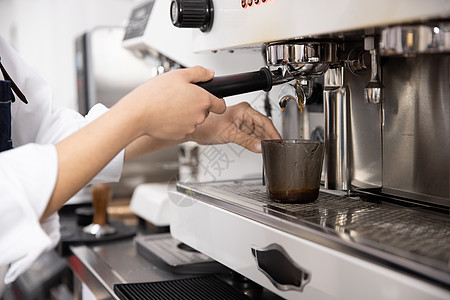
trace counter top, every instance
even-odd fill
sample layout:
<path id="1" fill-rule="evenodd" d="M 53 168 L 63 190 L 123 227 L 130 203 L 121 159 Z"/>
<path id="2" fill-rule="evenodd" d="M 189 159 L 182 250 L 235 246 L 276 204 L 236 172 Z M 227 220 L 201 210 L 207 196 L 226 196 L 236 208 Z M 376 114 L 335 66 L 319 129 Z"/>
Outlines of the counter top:
<path id="1" fill-rule="evenodd" d="M 83 245 L 70 247 L 73 254 L 67 258 L 69 266 L 80 280 L 87 285 L 97 299 L 119 299 L 114 292 L 114 284 L 122 283 L 147 282 L 170 280 L 192 277 L 187 275 L 179 275 L 167 272 L 155 266 L 145 259 L 138 255 L 132 239 L 125 240 L 94 246 L 89 246 Z"/>
<path id="2" fill-rule="evenodd" d="M 90 290 L 97 299 L 121 299 L 114 293 L 114 285 L 122 283 L 131 283 L 156 282 L 198 277 L 203 275 L 181 274 L 176 274 L 160 268 L 139 254 L 134 239 L 120 240 L 99 245 L 85 245 L 71 246 L 70 249 L 72 253 L 67 259 L 69 266 L 76 275 L 75 281 L 78 281 L 77 285 L 81 286 L 80 282 L 83 282 Z M 229 284 L 234 286 L 246 294 L 251 299 L 280 300 L 278 296 L 236 273 L 237 274 L 217 274 L 218 277 Z M 82 299 L 77 297 L 77 292 L 75 292 L 75 299 Z"/>

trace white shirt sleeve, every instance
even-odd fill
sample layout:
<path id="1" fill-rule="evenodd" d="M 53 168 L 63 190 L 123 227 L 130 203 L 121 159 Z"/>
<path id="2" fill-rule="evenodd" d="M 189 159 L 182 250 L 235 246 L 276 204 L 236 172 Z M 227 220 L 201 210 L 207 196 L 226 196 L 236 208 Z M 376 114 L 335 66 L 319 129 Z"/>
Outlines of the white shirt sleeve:
<path id="1" fill-rule="evenodd" d="M 5 278 L 6 283 L 12 282 L 22 273 L 44 252 L 55 246 L 59 239 L 59 224 L 57 214 L 53 215 L 42 223 L 38 221 L 46 207 L 55 186 L 58 169 L 58 163 L 57 152 L 54 144 L 78 130 L 108 110 L 101 105 L 94 106 L 86 117 L 72 110 L 62 108 L 52 112 L 51 106 L 52 94 L 48 84 L 30 68 L 8 44 L 0 36 L 0 56 L 4 66 L 17 85 L 27 98 L 29 103 L 24 105 L 18 98 L 12 105 L 12 137 L 14 149 L 0 153 L 0 265 L 10 265 Z M 122 151 L 94 178 L 93 182 L 108 182 L 119 181 L 122 170 L 124 151 Z"/>
<path id="2" fill-rule="evenodd" d="M 85 117 L 81 116 L 78 112 L 68 109 L 61 108 L 48 115 L 42 122 L 35 138 L 35 142 L 41 144 L 54 144 L 80 129 L 100 116 L 108 110 L 103 104 L 96 104 L 88 113 Z M 115 182 L 119 181 L 122 170 L 124 157 L 124 150 L 122 150 L 105 168 L 96 175 L 90 183 L 109 182 Z M 13 138 L 13 145 L 16 146 L 14 136 Z"/>
<path id="3" fill-rule="evenodd" d="M 107 111 L 107 108 L 100 104 L 94 105 L 86 116 L 83 116 L 77 112 L 66 108 L 62 108 L 52 111 L 52 92 L 47 82 L 25 63 L 15 50 L 0 36 L 0 57 L 5 68 L 16 84 L 27 98 L 29 103 L 24 105 L 18 98 L 12 105 L 12 138 L 14 147 L 18 147 L 29 143 L 46 144 L 55 144 L 89 123 Z M 117 182 L 120 178 L 123 163 L 124 153 L 123 149 L 93 180 L 91 183 L 102 182 Z"/>
<path id="4" fill-rule="evenodd" d="M 1 190 L 0 201 L 1 216 L 0 221 L 0 265 L 11 265 L 5 277 L 5 283 L 11 282 L 28 268 L 44 251 L 49 250 L 54 243 L 39 223 L 39 219 L 44 210 L 51 195 L 56 181 L 57 171 L 57 156 L 55 147 L 51 145 L 44 145 L 30 144 L 0 154 L 0 186 Z"/>

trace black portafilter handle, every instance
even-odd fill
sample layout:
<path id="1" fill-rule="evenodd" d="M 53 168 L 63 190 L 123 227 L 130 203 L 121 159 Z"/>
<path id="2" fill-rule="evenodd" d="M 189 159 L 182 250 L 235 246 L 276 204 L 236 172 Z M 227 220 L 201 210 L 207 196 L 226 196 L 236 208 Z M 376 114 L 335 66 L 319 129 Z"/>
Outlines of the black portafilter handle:
<path id="1" fill-rule="evenodd" d="M 273 83 L 271 72 L 266 68 L 262 68 L 258 71 L 236 74 L 224 76 L 216 77 L 206 82 L 197 83 L 197 85 L 203 88 L 212 94 L 219 98 L 241 94 L 261 90 L 263 90 L 267 92 L 271 90 Z"/>

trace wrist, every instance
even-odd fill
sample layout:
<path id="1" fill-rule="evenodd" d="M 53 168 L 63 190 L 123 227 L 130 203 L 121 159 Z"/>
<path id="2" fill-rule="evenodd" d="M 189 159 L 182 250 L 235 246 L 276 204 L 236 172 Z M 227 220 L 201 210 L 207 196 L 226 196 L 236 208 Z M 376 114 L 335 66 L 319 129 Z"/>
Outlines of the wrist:
<path id="1" fill-rule="evenodd" d="M 140 108 L 138 101 L 132 101 L 136 99 L 134 99 L 128 95 L 111 108 L 111 111 L 116 113 L 120 115 L 124 122 L 123 125 L 128 127 L 128 134 L 130 134 L 131 142 L 147 134 L 148 120 L 152 118 L 147 114 L 145 110 Z"/>

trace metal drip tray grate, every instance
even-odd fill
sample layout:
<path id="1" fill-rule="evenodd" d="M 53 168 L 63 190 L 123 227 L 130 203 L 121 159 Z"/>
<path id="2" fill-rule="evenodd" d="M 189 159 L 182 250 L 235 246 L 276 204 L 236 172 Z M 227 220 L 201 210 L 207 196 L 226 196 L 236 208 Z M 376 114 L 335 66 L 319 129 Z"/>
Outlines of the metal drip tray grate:
<path id="1" fill-rule="evenodd" d="M 328 217 L 348 211 L 363 211 L 375 208 L 377 205 L 373 203 L 363 201 L 358 197 L 351 197 L 334 195 L 320 192 L 317 200 L 311 203 L 301 204 L 289 204 L 274 202 L 267 197 L 265 187 L 259 184 L 224 184 L 217 187 L 224 191 L 230 192 L 245 198 L 255 200 L 264 204 L 267 208 L 283 212 L 292 216 L 304 218 L 314 218 L 326 215 Z"/>
<path id="2" fill-rule="evenodd" d="M 368 249 L 377 249 L 384 253 L 389 253 L 399 258 L 410 260 L 445 272 L 450 281 L 450 227 L 450 217 L 440 213 L 436 213 L 389 203 L 376 203 L 363 200 L 359 197 L 349 197 L 345 195 L 335 195 L 321 191 L 318 198 L 315 202 L 306 204 L 283 204 L 272 201 L 267 197 L 265 187 L 258 181 L 251 181 L 190 184 L 181 188 L 192 191 L 210 198 L 212 203 L 217 200 L 226 204 L 222 207 L 232 210 L 234 206 L 237 213 L 244 215 L 250 210 L 252 218 L 296 235 L 302 226 L 313 228 L 332 237 L 338 237 L 341 243 L 359 250 L 361 245 Z M 275 219 L 282 219 L 278 223 Z"/>
<path id="3" fill-rule="evenodd" d="M 264 185 L 255 184 L 224 184 L 217 188 L 234 193 L 239 196 L 261 202 L 269 209 L 283 213 L 309 221 L 319 225 L 350 234 L 354 240 L 365 240 L 414 253 L 450 264 L 450 218 L 436 218 L 436 216 L 408 208 L 393 205 L 388 207 L 374 203 L 364 201 L 357 197 L 339 196 L 320 192 L 319 197 L 315 202 L 306 204 L 283 204 L 272 201 L 267 197 Z"/>

